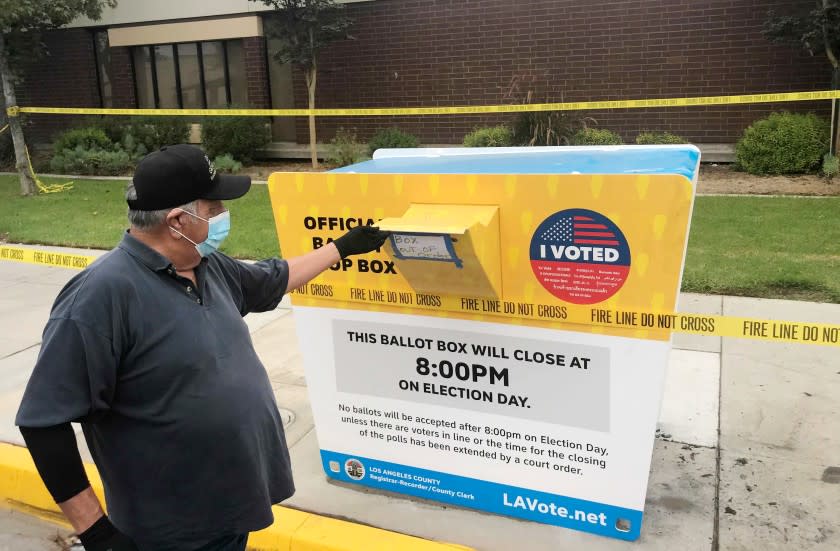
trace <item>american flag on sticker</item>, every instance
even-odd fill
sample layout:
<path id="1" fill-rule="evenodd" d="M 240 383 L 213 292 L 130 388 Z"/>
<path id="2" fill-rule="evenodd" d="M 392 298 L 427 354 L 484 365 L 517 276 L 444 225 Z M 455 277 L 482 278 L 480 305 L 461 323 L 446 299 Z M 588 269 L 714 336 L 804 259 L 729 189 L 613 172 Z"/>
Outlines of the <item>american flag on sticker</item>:
<path id="1" fill-rule="evenodd" d="M 584 245 L 619 246 L 616 234 L 605 225 L 588 216 L 575 215 L 563 216 L 541 234 L 541 238 L 546 242 L 555 242 L 565 244 Z"/>
<path id="2" fill-rule="evenodd" d="M 549 293 L 564 301 L 580 304 L 594 304 L 606 300 L 618 292 L 630 275 L 631 255 L 629 244 L 621 228 L 606 216 L 596 211 L 585 209 L 568 209 L 556 212 L 544 219 L 533 233 L 529 250 L 532 269 L 536 278 Z"/>

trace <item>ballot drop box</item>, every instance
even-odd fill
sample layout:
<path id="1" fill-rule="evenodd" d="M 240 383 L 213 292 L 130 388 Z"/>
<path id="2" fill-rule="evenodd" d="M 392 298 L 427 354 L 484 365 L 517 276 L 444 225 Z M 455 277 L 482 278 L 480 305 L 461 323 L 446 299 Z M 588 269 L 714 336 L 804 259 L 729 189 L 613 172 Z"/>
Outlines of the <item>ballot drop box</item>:
<path id="1" fill-rule="evenodd" d="M 393 233 L 380 251 L 346 258 L 291 295 L 324 472 L 339 481 L 626 540 L 640 537 L 650 463 L 680 285 L 699 163 L 699 151 L 692 146 L 654 146 L 379 150 L 372 160 L 326 173 L 273 173 L 268 184 L 283 256 L 305 255 L 358 225 L 376 225 Z"/>

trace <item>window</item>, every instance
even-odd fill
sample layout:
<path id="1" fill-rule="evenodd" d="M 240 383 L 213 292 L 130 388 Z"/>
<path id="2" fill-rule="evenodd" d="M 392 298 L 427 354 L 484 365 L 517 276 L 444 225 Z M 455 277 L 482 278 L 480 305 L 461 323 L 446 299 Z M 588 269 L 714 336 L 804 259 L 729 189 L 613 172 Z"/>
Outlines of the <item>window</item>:
<path id="1" fill-rule="evenodd" d="M 234 86 L 233 83 L 247 83 L 246 77 L 243 47 L 241 41 L 230 41 L 226 43 L 227 47 L 228 70 L 230 87 L 230 100 L 231 104 L 239 106 L 247 105 L 247 85 L 238 86 Z"/>
<path id="2" fill-rule="evenodd" d="M 186 43 L 177 45 L 178 51 L 181 97 L 183 108 L 202 108 L 206 103 L 201 67 L 198 52 L 198 44 L 194 43 Z"/>
<path id="3" fill-rule="evenodd" d="M 156 107 L 157 103 L 157 95 L 154 83 L 152 61 L 149 48 L 133 48 L 133 60 L 137 102 L 140 108 Z"/>
<path id="4" fill-rule="evenodd" d="M 93 34 L 95 59 L 97 66 L 97 74 L 99 87 L 101 107 L 113 107 L 113 103 L 112 80 L 110 64 L 110 51 L 107 31 L 95 31 Z"/>
<path id="5" fill-rule="evenodd" d="M 132 52 L 138 108 L 225 108 L 231 105 L 247 105 L 247 85 L 242 44 L 240 40 L 229 40 L 133 47 Z"/>
<path id="6" fill-rule="evenodd" d="M 158 107 L 163 108 L 180 108 L 177 67 L 173 45 L 160 45 L 153 47 L 154 57 L 153 67 L 157 77 Z"/>
<path id="7" fill-rule="evenodd" d="M 219 42 L 207 42 L 201 44 L 202 55 L 203 59 L 207 102 L 207 108 L 221 108 L 225 107 L 230 103 L 228 93 L 228 82 L 229 77 L 224 52 L 223 43 Z"/>

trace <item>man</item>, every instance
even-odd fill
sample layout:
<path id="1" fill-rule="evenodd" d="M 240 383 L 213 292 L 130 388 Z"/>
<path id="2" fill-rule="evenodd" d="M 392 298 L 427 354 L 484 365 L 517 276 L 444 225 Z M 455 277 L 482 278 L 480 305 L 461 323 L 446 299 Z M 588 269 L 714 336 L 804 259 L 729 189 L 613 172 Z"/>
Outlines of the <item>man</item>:
<path id="1" fill-rule="evenodd" d="M 202 150 L 188 145 L 175 145 L 153 152 L 140 162 L 127 193 L 130 228 L 119 245 L 72 279 L 57 297 L 44 333 L 40 353 L 16 419 L 44 483 L 75 529 L 87 551 L 239 551 L 245 549 L 248 533 L 271 525 L 271 506 L 293 495 L 294 487 L 282 423 L 267 374 L 256 354 L 243 315 L 275 309 L 286 291 L 296 289 L 348 255 L 368 253 L 380 247 L 388 234 L 372 227 L 357 227 L 330 244 L 300 257 L 247 264 L 215 252 L 230 230 L 230 216 L 221 201 L 242 197 L 250 188 L 250 177 L 217 174 Z M 85 475 L 70 422 L 79 422 L 104 483 L 109 516 L 105 515 Z"/>

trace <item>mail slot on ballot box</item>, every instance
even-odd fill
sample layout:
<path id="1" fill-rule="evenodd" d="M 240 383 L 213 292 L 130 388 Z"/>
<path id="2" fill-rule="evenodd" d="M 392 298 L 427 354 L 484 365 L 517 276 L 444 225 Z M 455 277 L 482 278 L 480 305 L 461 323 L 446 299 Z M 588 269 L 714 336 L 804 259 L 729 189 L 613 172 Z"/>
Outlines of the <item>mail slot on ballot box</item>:
<path id="1" fill-rule="evenodd" d="M 497 297 L 501 295 L 500 241 L 499 230 L 499 207 L 493 206 L 440 204 L 411 204 L 402 217 L 385 218 L 378 223 L 380 228 L 392 232 L 388 245 L 388 252 L 393 258 L 398 270 L 415 291 L 460 293 L 488 297 Z"/>

